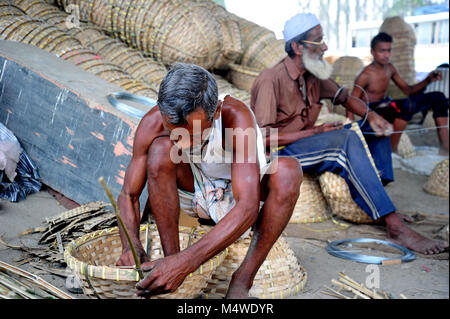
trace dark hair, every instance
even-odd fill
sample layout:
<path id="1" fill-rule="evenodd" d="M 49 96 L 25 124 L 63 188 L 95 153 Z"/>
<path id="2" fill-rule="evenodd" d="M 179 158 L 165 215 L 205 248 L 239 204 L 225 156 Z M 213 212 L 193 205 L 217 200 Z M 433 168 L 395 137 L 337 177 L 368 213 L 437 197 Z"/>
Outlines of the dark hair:
<path id="1" fill-rule="evenodd" d="M 294 42 L 300 43 L 304 40 L 307 40 L 309 33 L 314 27 L 293 38 L 292 39 L 285 42 L 285 50 L 289 57 L 291 57 L 291 58 L 295 56 L 295 52 L 293 50 L 291 46 L 291 43 Z"/>
<path id="2" fill-rule="evenodd" d="M 214 78 L 208 71 L 201 67 L 193 64 L 180 63 L 176 63 L 168 72 L 161 83 L 158 95 L 158 104 L 161 114 L 168 116 L 168 122 L 174 125 L 187 124 L 186 117 L 197 108 L 201 107 L 205 110 L 208 120 L 212 120 L 218 104 L 218 90 L 216 82 Z"/>
<path id="3" fill-rule="evenodd" d="M 393 41 L 393 40 L 392 36 L 384 32 L 379 32 L 371 41 L 371 49 L 374 50 L 375 50 L 376 46 L 379 42 L 388 42 L 392 43 Z"/>

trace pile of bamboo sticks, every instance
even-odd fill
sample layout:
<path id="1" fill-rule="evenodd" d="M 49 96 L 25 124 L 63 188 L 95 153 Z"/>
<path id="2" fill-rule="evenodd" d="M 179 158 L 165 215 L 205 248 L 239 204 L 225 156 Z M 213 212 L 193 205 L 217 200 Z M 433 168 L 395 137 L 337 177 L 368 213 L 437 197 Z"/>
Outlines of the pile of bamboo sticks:
<path id="1" fill-rule="evenodd" d="M 19 268 L 0 261 L 0 299 L 72 299 L 74 298 L 50 284 L 34 274 L 27 272 Z"/>
<path id="2" fill-rule="evenodd" d="M 337 290 L 329 287 L 324 287 L 327 289 L 321 292 L 321 293 L 342 299 L 393 299 L 392 294 L 379 289 L 376 290 L 374 289 L 371 290 L 363 285 L 357 282 L 348 276 L 341 272 L 339 272 L 340 280 L 332 279 L 333 284 L 338 287 Z M 400 296 L 405 299 L 403 295 Z"/>
<path id="3" fill-rule="evenodd" d="M 115 214 L 111 209 L 110 205 L 101 201 L 96 202 L 91 202 L 60 214 L 44 221 L 44 226 L 26 230 L 18 236 L 22 236 L 34 233 L 42 233 L 38 242 L 42 247 L 29 247 L 6 244 L 0 237 L 0 243 L 7 247 L 24 251 L 27 255 L 19 265 L 34 260 L 36 257 L 51 262 L 64 264 L 64 247 L 73 240 L 88 233 L 98 230 L 109 228 L 117 225 L 117 220 Z"/>

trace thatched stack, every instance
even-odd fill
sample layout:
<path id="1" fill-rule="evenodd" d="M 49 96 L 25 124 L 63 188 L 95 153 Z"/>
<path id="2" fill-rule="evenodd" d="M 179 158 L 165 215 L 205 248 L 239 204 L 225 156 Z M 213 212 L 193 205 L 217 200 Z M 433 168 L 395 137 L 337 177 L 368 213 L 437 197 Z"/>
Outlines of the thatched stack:
<path id="1" fill-rule="evenodd" d="M 144 82 L 156 92 L 158 91 L 160 83 L 167 72 L 166 68 L 163 64 L 143 56 L 140 51 L 130 48 L 125 44 L 118 40 L 105 35 L 101 29 L 95 26 L 80 22 L 79 27 L 69 29 L 66 23 L 69 14 L 62 11 L 57 7 L 49 4 L 43 0 L 37 0 L 33 1 L 27 0 L 10 0 L 13 4 L 21 9 L 28 15 L 40 19 L 49 24 L 52 24 L 73 36 L 80 41 L 83 47 L 94 51 L 112 63 L 118 65 L 132 76 L 135 80 L 139 80 Z"/>
<path id="2" fill-rule="evenodd" d="M 409 25 L 400 17 L 397 16 L 385 19 L 379 30 L 381 32 L 385 32 L 389 34 L 393 37 L 391 62 L 395 65 L 401 77 L 409 84 L 415 83 L 414 49 L 416 42 L 416 37 L 413 28 Z M 395 99 L 407 97 L 395 85 L 391 80 L 388 90 L 388 95 Z"/>
<path id="3" fill-rule="evenodd" d="M 354 81 L 359 72 L 363 69 L 364 66 L 362 61 L 360 58 L 351 56 L 342 56 L 335 61 L 333 65 L 333 71 L 331 77 L 333 79 L 341 86 L 348 88 L 350 92 L 353 88 Z M 333 109 L 334 113 L 345 115 L 346 111 L 344 107 L 335 105 Z M 331 100 L 329 103 L 327 100 L 327 104 L 331 105 Z"/>
<path id="4" fill-rule="evenodd" d="M 52 53 L 63 59 L 73 63 L 87 71 L 96 75 L 111 83 L 115 84 L 132 93 L 156 99 L 157 95 L 156 91 L 148 85 L 141 81 L 135 79 L 128 73 L 120 67 L 103 58 L 96 52 L 85 48 L 80 41 L 69 33 L 64 31 L 52 24 L 48 24 L 27 15 L 22 10 L 15 6 L 10 5 L 1 7 L 0 22 L 0 28 L 2 28 L 0 35 L 0 39 L 15 41 L 33 45 Z"/>
<path id="5" fill-rule="evenodd" d="M 170 65 L 177 61 L 192 63 L 205 67 L 206 69 L 221 68 L 230 61 L 225 57 L 231 54 L 227 51 L 222 50 L 224 43 L 221 23 L 225 20 L 216 18 L 210 5 L 202 1 L 162 0 L 136 0 L 132 1 L 112 0 L 57 0 L 58 4 L 68 9 L 70 5 L 79 5 L 81 20 L 90 21 L 112 35 L 119 38 L 130 46 L 138 49 L 145 54 L 165 64 Z"/>

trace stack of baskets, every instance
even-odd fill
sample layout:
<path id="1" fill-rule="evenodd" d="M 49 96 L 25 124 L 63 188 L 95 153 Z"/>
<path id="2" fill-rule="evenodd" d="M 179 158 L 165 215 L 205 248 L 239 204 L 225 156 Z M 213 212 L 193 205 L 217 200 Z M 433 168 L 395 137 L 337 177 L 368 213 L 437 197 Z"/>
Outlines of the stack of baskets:
<path id="1" fill-rule="evenodd" d="M 246 104 L 246 105 L 250 105 L 250 101 L 251 99 L 250 95 L 247 91 L 237 88 L 222 77 L 216 74 L 213 74 L 214 77 L 216 81 L 218 88 L 219 96 L 221 95 L 228 94 L 240 100 Z"/>
<path id="2" fill-rule="evenodd" d="M 333 79 L 341 86 L 347 87 L 351 93 L 356 76 L 361 71 L 364 66 L 362 61 L 360 58 L 351 56 L 342 56 L 335 61 L 333 65 L 333 71 L 331 77 Z M 333 112 L 342 115 L 346 115 L 346 109 L 341 106 L 335 105 L 333 108 Z M 327 104 L 331 106 L 331 102 L 327 100 Z M 364 96 L 363 100 L 367 103 Z"/>
<path id="3" fill-rule="evenodd" d="M 290 248 L 283 234 L 275 243 L 255 276 L 252 287 L 249 292 L 249 296 L 265 299 L 280 299 L 299 294 L 302 291 L 307 280 L 307 274 L 304 268 L 298 262 L 292 250 Z M 247 253 L 251 240 L 252 232 L 249 237 L 240 239 L 228 247 L 228 254 L 224 261 L 215 270 L 204 291 L 206 298 L 220 298 L 225 296 L 233 273 L 240 265 Z"/>
<path id="4" fill-rule="evenodd" d="M 259 71 L 273 66 L 282 60 L 286 55 L 284 48 L 284 40 L 277 40 L 274 33 L 267 29 L 245 19 L 239 17 L 235 15 L 230 14 L 230 16 L 238 21 L 241 33 L 242 45 L 242 55 L 239 61 L 238 61 L 240 65 L 258 70 Z"/>
<path id="5" fill-rule="evenodd" d="M 300 194 L 289 223 L 313 223 L 325 221 L 329 218 L 329 209 L 325 199 L 320 188 L 320 185 L 316 177 L 308 174 L 304 174 L 302 183 L 300 187 Z"/>
<path id="6" fill-rule="evenodd" d="M 415 83 L 414 47 L 415 49 L 416 39 L 413 28 L 400 17 L 394 17 L 386 18 L 381 26 L 379 31 L 388 33 L 393 37 L 391 62 L 395 65 L 400 75 L 407 83 L 411 84 Z M 402 91 L 391 81 L 388 90 L 388 95 L 395 99 L 406 97 Z"/>
<path id="7" fill-rule="evenodd" d="M 215 17 L 209 5 L 203 2 L 175 0 L 155 0 L 151 1 L 141 0 L 130 1 L 114 0 L 58 0 L 59 5 L 68 8 L 71 4 L 79 5 L 81 19 L 90 21 L 112 35 L 119 38 L 130 46 L 138 49 L 156 60 L 168 65 L 178 62 L 184 62 L 193 63 L 209 69 L 223 67 L 222 63 L 228 59 L 222 59 L 223 37 L 221 26 Z"/>
<path id="8" fill-rule="evenodd" d="M 61 13 L 59 15 L 52 7 L 45 10 L 45 6 L 50 6 L 39 0 L 31 1 L 24 1 L 14 0 L 18 5 L 6 7 L 9 9 L 2 10 L 2 14 L 0 17 L 0 24 L 3 28 L 0 32 L 0 39 L 15 41 L 36 46 L 78 66 L 91 73 L 109 82 L 119 86 L 132 93 L 156 99 L 157 95 L 156 90 L 149 85 L 139 80 L 137 80 L 119 66 L 105 59 L 96 52 L 86 47 L 70 32 L 65 31 L 56 25 L 42 22 L 41 17 L 47 13 L 51 15 L 54 24 L 57 15 L 60 22 L 62 20 Z M 21 7 L 32 12 L 37 15 L 39 19 L 34 18 L 27 15 L 18 7 Z M 9 16 L 7 12 L 13 12 Z"/>
<path id="9" fill-rule="evenodd" d="M 254 81 L 259 74 L 258 69 L 251 68 L 236 64 L 230 64 L 229 66 L 230 70 L 227 75 L 228 79 L 238 88 L 246 91 L 250 93 Z"/>
<path id="10" fill-rule="evenodd" d="M 140 280 L 138 272 L 134 269 L 116 267 L 115 265 L 122 252 L 118 227 L 101 230 L 83 236 L 72 242 L 65 248 L 64 258 L 68 266 L 81 280 L 84 294 L 93 299 L 97 298 L 102 299 L 139 299 L 135 294 L 135 285 Z M 205 263 L 198 269 L 187 277 L 178 289 L 172 293 L 156 295 L 151 298 L 157 299 L 187 299 L 196 298 L 200 296 L 212 274 L 224 260 L 227 254 L 226 249 Z M 148 247 L 149 257 L 152 261 L 164 257 L 158 231 L 155 224 L 141 225 L 140 231 L 141 241 L 144 247 Z M 185 249 L 202 237 L 206 230 L 201 227 L 194 229 L 186 227 L 180 227 L 179 231 L 180 237 L 180 250 Z"/>
<path id="11" fill-rule="evenodd" d="M 424 190 L 429 193 L 436 196 L 447 198 L 449 197 L 449 159 L 441 160 L 434 168 L 428 180 L 424 186 Z"/>

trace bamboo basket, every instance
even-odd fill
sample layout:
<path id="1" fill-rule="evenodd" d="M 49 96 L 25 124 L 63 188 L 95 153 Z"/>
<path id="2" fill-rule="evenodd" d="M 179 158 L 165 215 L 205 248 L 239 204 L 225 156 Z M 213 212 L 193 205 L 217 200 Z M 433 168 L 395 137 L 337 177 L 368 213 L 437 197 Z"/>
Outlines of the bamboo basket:
<path id="1" fill-rule="evenodd" d="M 449 197 L 449 158 L 439 162 L 434 168 L 428 180 L 424 185 L 424 190 L 428 193 L 437 196 L 447 198 Z"/>
<path id="2" fill-rule="evenodd" d="M 114 0 L 97 0 L 93 2 L 89 0 L 67 0 L 58 2 L 65 8 L 72 4 L 80 4 L 80 15 L 83 20 L 92 22 L 115 37 L 140 50 L 144 53 L 158 61 L 170 65 L 177 61 L 197 64 L 208 69 L 221 66 L 216 64 L 222 54 L 223 42 L 223 36 L 221 32 L 221 27 L 209 6 L 203 3 L 189 2 L 178 0 L 155 0 L 151 1 L 139 0 L 130 1 Z"/>
<path id="3" fill-rule="evenodd" d="M 311 223 L 322 222 L 329 219 L 328 206 L 320 188 L 320 185 L 317 179 L 313 176 L 308 174 L 303 174 L 303 180 L 300 187 L 300 194 L 289 223 Z"/>
<path id="4" fill-rule="evenodd" d="M 285 237 L 282 234 L 275 243 L 255 276 L 252 287 L 249 292 L 249 296 L 265 299 L 282 299 L 291 296 L 300 294 L 303 290 L 307 280 L 307 273 L 304 268 L 298 262 L 292 250 L 290 249 Z M 245 256 L 249 247 L 251 240 L 252 232 L 246 238 L 240 239 L 228 247 L 228 254 L 222 264 L 216 268 L 207 286 L 203 291 L 206 298 L 211 299 L 221 298 L 225 296 L 233 273 L 239 267 Z"/>
<path id="5" fill-rule="evenodd" d="M 251 98 L 250 93 L 244 90 L 239 89 L 220 76 L 216 74 L 213 74 L 214 77 L 216 81 L 218 88 L 219 96 L 228 94 L 240 100 L 246 104 L 248 106 L 250 106 L 250 102 Z"/>
<path id="6" fill-rule="evenodd" d="M 353 86 L 354 81 L 359 72 L 363 69 L 364 66 L 362 61 L 360 58 L 351 56 L 344 56 L 339 58 L 334 62 L 333 67 L 332 77 L 338 84 L 342 86 L 346 86 L 350 91 Z"/>
<path id="7" fill-rule="evenodd" d="M 399 143 L 397 149 L 397 154 L 402 157 L 405 158 L 409 158 L 413 157 L 417 155 L 416 151 L 407 133 L 403 132 L 400 138 Z"/>
<path id="8" fill-rule="evenodd" d="M 63 255 L 68 266 L 81 280 L 83 292 L 90 298 L 109 299 L 140 299 L 135 294 L 135 286 L 139 279 L 138 273 L 135 269 L 115 267 L 116 262 L 121 254 L 121 243 L 118 228 L 115 227 L 98 231 L 82 236 L 68 244 Z M 206 262 L 195 271 L 189 275 L 175 292 L 153 296 L 154 299 L 189 299 L 198 297 L 210 278 L 213 272 L 224 260 L 227 254 L 227 249 L 220 253 Z M 155 224 L 141 225 L 140 230 L 141 241 L 144 247 L 148 246 L 150 260 L 156 260 L 164 257 L 159 235 Z M 202 237 L 206 230 L 202 227 L 193 228 L 181 227 L 179 229 L 181 251 L 185 249 Z"/>
<path id="9" fill-rule="evenodd" d="M 259 74 L 259 70 L 251 68 L 240 65 L 230 64 L 230 71 L 228 72 L 228 76 L 231 83 L 238 88 L 246 91 L 250 93 L 254 81 Z"/>
<path id="10" fill-rule="evenodd" d="M 373 220 L 353 201 L 347 184 L 341 176 L 330 172 L 324 172 L 319 177 L 319 181 L 322 192 L 333 213 L 348 221 L 360 224 L 368 224 L 373 223 Z"/>

